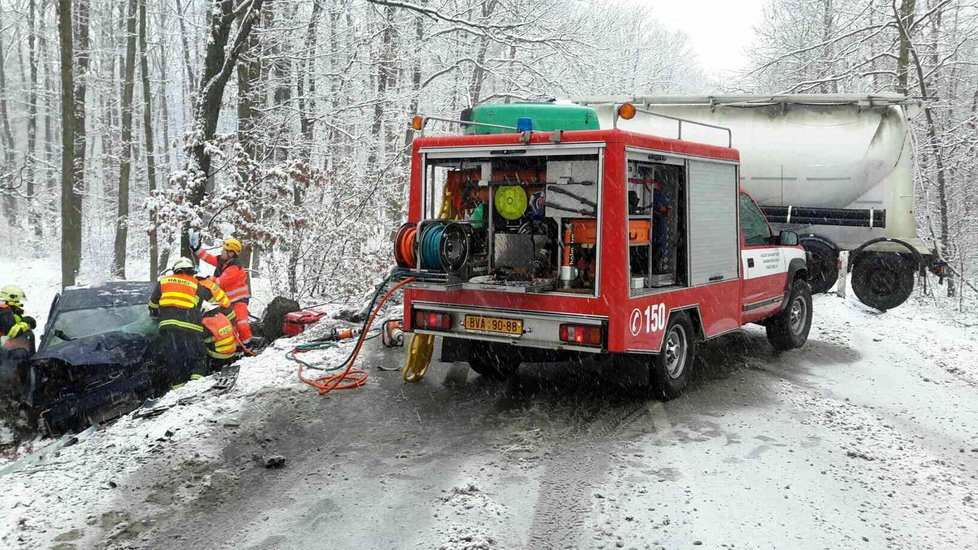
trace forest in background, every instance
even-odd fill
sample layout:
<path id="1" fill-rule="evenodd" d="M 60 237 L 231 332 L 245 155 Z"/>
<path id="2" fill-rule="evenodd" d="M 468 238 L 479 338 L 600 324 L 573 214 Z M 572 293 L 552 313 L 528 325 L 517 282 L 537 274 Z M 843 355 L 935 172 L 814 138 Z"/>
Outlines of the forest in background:
<path id="1" fill-rule="evenodd" d="M 751 68 L 729 81 L 713 82 L 703 74 L 684 34 L 656 23 L 654 11 L 640 2 L 553 0 L 0 0 L 0 248 L 5 256 L 61 254 L 63 283 L 114 277 L 146 278 L 186 250 L 185 229 L 197 229 L 215 242 L 231 234 L 247 242 L 249 268 L 269 281 L 275 293 L 303 298 L 344 296 L 359 291 L 390 264 L 390 232 L 404 219 L 411 115 L 417 112 L 456 118 L 461 110 L 479 102 L 611 94 L 806 93 L 905 93 L 923 101 L 922 114 L 914 119 L 919 230 L 966 277 L 978 267 L 976 216 L 978 165 L 978 0 L 770 0 L 750 54 Z"/>

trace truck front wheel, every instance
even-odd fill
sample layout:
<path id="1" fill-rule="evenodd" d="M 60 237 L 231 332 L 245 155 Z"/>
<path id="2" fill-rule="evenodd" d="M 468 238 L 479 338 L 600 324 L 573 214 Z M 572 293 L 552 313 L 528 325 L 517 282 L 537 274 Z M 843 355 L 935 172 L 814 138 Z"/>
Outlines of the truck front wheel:
<path id="1" fill-rule="evenodd" d="M 900 306 L 911 294 L 914 284 L 914 270 L 912 262 L 897 254 L 891 253 L 864 252 L 858 255 L 852 268 L 852 289 L 861 302 L 871 307 L 884 311 Z"/>
<path id="2" fill-rule="evenodd" d="M 494 379 L 505 379 L 516 371 L 521 361 L 519 354 L 513 347 L 505 344 L 494 344 L 479 342 L 472 342 L 469 352 L 468 362 L 473 371 L 481 375 Z"/>
<path id="3" fill-rule="evenodd" d="M 649 376 L 650 390 L 656 398 L 664 401 L 678 397 L 686 387 L 692 369 L 696 348 L 695 334 L 689 316 L 685 313 L 680 312 L 672 316 L 664 335 L 662 346 L 658 355 L 652 357 L 649 367 Z"/>
<path id="4" fill-rule="evenodd" d="M 797 280 L 793 282 L 786 306 L 775 316 L 767 320 L 765 324 L 768 340 L 777 351 L 784 351 L 801 347 L 807 340 L 810 330 L 812 319 L 812 304 L 811 289 L 808 283 L 802 280 Z"/>

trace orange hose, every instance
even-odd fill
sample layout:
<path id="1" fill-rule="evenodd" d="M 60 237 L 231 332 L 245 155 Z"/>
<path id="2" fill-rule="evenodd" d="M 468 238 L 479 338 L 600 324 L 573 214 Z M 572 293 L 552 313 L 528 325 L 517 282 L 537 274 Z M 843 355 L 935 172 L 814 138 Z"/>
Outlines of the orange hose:
<path id="1" fill-rule="evenodd" d="M 257 356 L 257 353 L 251 350 L 241 341 L 239 336 L 235 331 L 235 339 L 237 343 L 242 349 L 244 354 L 248 356 Z"/>
<path id="2" fill-rule="evenodd" d="M 345 367 L 344 372 L 313 378 L 307 378 L 303 376 L 303 365 L 299 364 L 298 376 L 301 381 L 318 389 L 320 396 L 338 389 L 349 389 L 359 387 L 365 384 L 369 374 L 364 370 L 352 368 L 365 340 L 369 329 L 383 305 L 392 294 L 405 285 L 413 281 L 416 277 L 408 277 L 391 288 L 382 298 L 372 312 L 358 339 L 356 346 Z M 295 353 L 299 353 L 303 350 L 296 350 Z"/>
<path id="3" fill-rule="evenodd" d="M 400 253 L 407 263 L 409 267 L 416 267 L 416 261 L 414 253 L 414 240 L 416 235 L 417 229 L 413 227 L 406 230 L 403 236 L 403 238 L 400 244 Z"/>

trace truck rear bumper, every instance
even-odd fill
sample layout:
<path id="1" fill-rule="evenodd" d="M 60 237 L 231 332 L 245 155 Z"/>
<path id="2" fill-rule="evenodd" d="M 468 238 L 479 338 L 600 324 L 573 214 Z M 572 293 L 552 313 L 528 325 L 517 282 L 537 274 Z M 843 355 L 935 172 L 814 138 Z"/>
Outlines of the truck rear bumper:
<path id="1" fill-rule="evenodd" d="M 413 320 L 415 311 L 446 313 L 451 314 L 451 324 L 448 330 L 436 330 L 417 328 L 412 321 L 411 331 L 416 333 L 509 344 L 517 346 L 553 350 L 561 350 L 592 353 L 600 353 L 607 350 L 607 320 L 605 316 L 478 307 L 422 301 L 413 301 L 406 304 L 411 308 L 408 312 Z M 580 345 L 560 340 L 560 328 L 562 324 L 584 325 L 604 328 L 604 337 L 601 346 Z M 521 322 L 522 330 L 521 334 L 508 334 L 495 331 L 466 328 L 466 317 L 515 321 Z"/>

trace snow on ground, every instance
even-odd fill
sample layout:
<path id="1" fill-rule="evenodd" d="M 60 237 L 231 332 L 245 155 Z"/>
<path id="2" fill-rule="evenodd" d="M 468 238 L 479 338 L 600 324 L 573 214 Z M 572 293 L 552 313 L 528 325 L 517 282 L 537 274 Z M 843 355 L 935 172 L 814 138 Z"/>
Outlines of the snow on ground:
<path id="1" fill-rule="evenodd" d="M 301 340 L 279 340 L 259 356 L 241 359 L 239 379 L 231 392 L 221 395 L 208 391 L 214 380 L 213 376 L 192 382 L 161 397 L 155 407 L 170 407 L 152 418 L 135 418 L 138 410 L 98 430 L 86 439 L 58 451 L 44 460 L 21 471 L 0 476 L 0 547 L 46 548 L 65 541 L 87 548 L 103 537 L 124 539 L 146 527 L 119 521 L 117 510 L 127 508 L 114 496 L 114 489 L 134 483 L 129 476 L 138 470 L 149 467 L 159 470 L 159 482 L 148 488 L 150 504 L 166 510 L 172 502 L 198 498 L 219 484 L 221 476 L 232 474 L 222 470 L 210 471 L 205 466 L 219 459 L 228 439 L 214 434 L 220 428 L 233 430 L 238 427 L 238 413 L 247 405 L 261 400 L 263 393 L 290 386 L 304 393 L 313 391 L 297 379 L 295 364 L 285 358 L 285 353 Z M 340 347 L 306 354 L 305 359 L 321 364 L 336 364 L 344 359 L 351 346 L 347 343 Z M 325 330 L 325 326 L 309 332 L 306 338 L 316 337 Z M 112 534 L 97 529 L 102 524 L 119 532 Z M 36 441 L 34 450 L 55 440 Z"/>
<path id="2" fill-rule="evenodd" d="M 973 314 L 951 314 L 932 298 L 920 297 L 882 315 L 850 299 L 818 296 L 809 348 L 749 367 L 778 370 L 774 406 L 742 408 L 744 437 L 731 433 L 717 439 L 707 424 L 672 423 L 653 414 L 667 425 L 658 439 L 618 451 L 610 463 L 583 453 L 580 461 L 601 469 L 655 455 L 654 484 L 643 486 L 634 469 L 618 466 L 619 477 L 591 496 L 595 545 L 619 546 L 629 520 L 649 514 L 647 494 L 656 494 L 654 535 L 666 547 L 688 545 L 690 529 L 701 529 L 707 546 L 718 546 L 725 536 L 707 523 L 744 503 L 734 502 L 736 480 L 747 470 L 770 478 L 770 483 L 750 487 L 757 498 L 786 498 L 781 517 L 764 517 L 764 510 L 740 512 L 762 523 L 743 525 L 744 533 L 728 532 L 728 540 L 750 540 L 764 521 L 784 531 L 776 536 L 764 530 L 776 546 L 790 547 L 801 521 L 810 543 L 869 542 L 850 526 L 855 520 L 874 527 L 872 548 L 882 546 L 875 533 L 888 533 L 886 543 L 907 548 L 930 546 L 956 536 L 966 541 L 978 524 L 973 458 L 978 456 L 978 435 L 973 422 L 961 419 L 975 409 L 974 391 L 962 392 L 961 386 L 978 389 L 978 329 Z M 151 527 L 152 517 L 164 517 L 186 501 L 221 500 L 221 487 L 237 474 L 223 467 L 232 437 L 246 421 L 243 410 L 272 410 L 285 388 L 295 400 L 315 398 L 315 391 L 297 381 L 295 364 L 284 357 L 295 343 L 320 335 L 328 327 L 316 326 L 302 338 L 277 342 L 258 357 L 243 359 L 237 387 L 222 396 L 209 391 L 213 378 L 194 381 L 158 400 L 163 413 L 147 419 L 130 414 L 18 471 L 0 475 L 0 547 L 45 548 L 61 544 L 89 547 L 104 542 L 123 544 Z M 459 479 L 436 506 L 436 516 L 451 518 L 436 533 L 445 549 L 504 547 L 513 536 L 506 527 L 530 522 L 507 507 L 521 490 L 475 478 Z M 56 271 L 49 260 L 29 260 L 0 268 L 0 283 L 12 278 L 27 282 L 31 311 L 43 319 L 42 304 L 57 291 Z M 825 510 L 819 502 L 846 503 L 846 493 L 824 495 L 838 486 L 858 487 L 858 494 L 872 494 L 864 502 Z M 559 467 L 540 480 L 541 491 L 574 494 Z M 337 348 L 309 353 L 304 358 L 318 364 L 336 364 L 348 354 L 350 342 Z M 853 369 L 845 385 L 814 376 L 825 363 Z M 691 448 L 679 444 L 705 447 L 699 467 L 704 475 L 690 478 L 686 461 Z M 518 466 L 532 443 L 532 432 L 504 452 Z M 730 458 L 730 446 L 739 444 L 754 432 L 753 449 L 739 460 Z M 943 434 L 948 422 L 962 425 L 954 442 L 927 433 Z M 946 460 L 947 445 L 959 446 L 960 462 Z M 24 446 L 22 455 L 55 441 L 46 439 Z M 692 400 L 669 403 L 674 412 L 691 405 Z M 789 494 L 807 493 L 813 497 L 787 500 Z M 905 525 L 888 523 L 897 512 Z M 931 362 L 941 369 L 922 369 L 921 362 Z M 825 475 L 840 484 L 824 485 Z M 663 411 L 661 404 L 650 404 L 650 410 Z M 858 507 L 858 518 L 844 517 Z M 576 503 L 558 499 L 556 507 Z"/>

